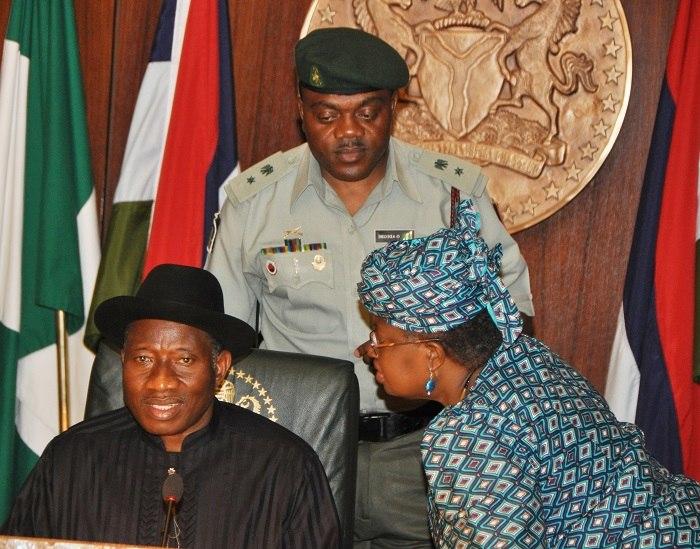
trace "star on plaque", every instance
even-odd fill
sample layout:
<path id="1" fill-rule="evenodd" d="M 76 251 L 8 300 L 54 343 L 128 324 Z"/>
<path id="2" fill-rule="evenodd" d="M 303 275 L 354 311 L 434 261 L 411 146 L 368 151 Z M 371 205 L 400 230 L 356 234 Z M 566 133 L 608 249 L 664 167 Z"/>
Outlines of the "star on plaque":
<path id="1" fill-rule="evenodd" d="M 599 17 L 599 19 L 601 23 L 601 30 L 604 28 L 609 28 L 612 32 L 613 28 L 613 23 L 618 20 L 617 19 L 616 17 L 612 16 L 612 15 L 609 10 L 608 12 L 605 16 L 601 17 Z"/>
<path id="2" fill-rule="evenodd" d="M 613 38 L 610 42 L 604 45 L 606 51 L 605 55 L 617 59 L 618 55 L 617 54 L 620 49 L 622 49 L 622 46 L 617 44 Z"/>
<path id="3" fill-rule="evenodd" d="M 606 83 L 608 83 L 612 82 L 616 85 L 617 85 L 619 77 L 623 75 L 623 73 L 619 71 L 613 65 L 613 67 L 606 71 L 604 71 L 607 77 Z"/>
<path id="4" fill-rule="evenodd" d="M 336 12 L 332 10 L 329 3 L 323 10 L 319 10 L 321 17 L 321 22 L 330 24 L 328 25 L 333 25 L 333 20 L 336 14 Z"/>
<path id="5" fill-rule="evenodd" d="M 535 202 L 534 202 L 531 196 L 528 196 L 528 197 L 527 201 L 523 202 L 522 205 L 523 210 L 522 211 L 523 213 L 528 212 L 532 215 L 534 216 L 536 206 L 539 205 Z"/>
<path id="6" fill-rule="evenodd" d="M 604 111 L 608 111 L 615 112 L 616 110 L 616 106 L 618 103 L 613 96 L 611 92 L 606 99 L 603 100 L 603 109 Z"/>
<path id="7" fill-rule="evenodd" d="M 567 173 L 567 180 L 571 179 L 574 180 L 578 181 L 579 180 L 579 176 L 582 170 L 581 169 L 577 167 L 575 163 L 571 163 L 573 164 L 565 170 Z"/>
<path id="8" fill-rule="evenodd" d="M 556 185 L 553 180 L 549 179 L 549 185 L 543 188 L 546 194 L 545 200 L 553 199 L 558 200 L 559 199 L 560 189 Z"/>
<path id="9" fill-rule="evenodd" d="M 255 182 L 255 178 L 254 176 L 250 176 L 247 178 L 247 182 L 250 184 L 253 184 Z"/>
<path id="10" fill-rule="evenodd" d="M 607 133 L 611 126 L 606 124 L 601 118 L 598 123 L 592 126 L 594 130 L 594 136 L 607 137 Z"/>
<path id="11" fill-rule="evenodd" d="M 513 224 L 514 220 L 514 213 L 512 209 L 509 204 L 502 213 L 504 221 L 508 224 Z"/>
<path id="12" fill-rule="evenodd" d="M 588 158 L 593 161 L 593 157 L 594 153 L 599 149 L 596 147 L 589 141 L 590 142 L 586 143 L 583 147 L 579 147 L 582 153 L 582 158 Z"/>
<path id="13" fill-rule="evenodd" d="M 455 175 L 461 176 L 463 173 L 463 169 L 460 167 L 458 167 L 454 169 Z"/>

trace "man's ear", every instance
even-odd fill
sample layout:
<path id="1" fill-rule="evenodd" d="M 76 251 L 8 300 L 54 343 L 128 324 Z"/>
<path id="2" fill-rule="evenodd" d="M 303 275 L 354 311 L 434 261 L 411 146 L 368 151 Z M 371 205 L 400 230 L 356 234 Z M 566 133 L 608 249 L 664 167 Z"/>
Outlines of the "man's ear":
<path id="1" fill-rule="evenodd" d="M 299 116 L 302 121 L 303 121 L 304 110 L 303 101 L 301 97 L 301 92 L 298 88 L 297 91 L 296 97 L 297 101 L 297 107 Z"/>
<path id="2" fill-rule="evenodd" d="M 304 135 L 306 135 L 306 131 L 304 119 L 304 108 L 303 101 L 300 95 L 300 91 L 297 91 L 297 107 L 299 118 L 299 124 L 302 131 Z"/>
<path id="3" fill-rule="evenodd" d="M 227 350 L 222 350 L 216 358 L 215 369 L 216 389 L 218 390 L 224 382 L 230 369 L 232 362 L 232 354 Z"/>

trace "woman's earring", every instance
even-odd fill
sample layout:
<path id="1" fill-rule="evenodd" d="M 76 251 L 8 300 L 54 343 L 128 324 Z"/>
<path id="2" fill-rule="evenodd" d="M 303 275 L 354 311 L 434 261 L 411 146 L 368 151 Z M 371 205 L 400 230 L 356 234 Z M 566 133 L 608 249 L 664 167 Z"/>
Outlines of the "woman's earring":
<path id="1" fill-rule="evenodd" d="M 429 377 L 425 384 L 425 391 L 428 397 L 429 397 L 434 390 L 436 386 L 436 380 L 434 377 L 433 370 L 429 368 Z"/>

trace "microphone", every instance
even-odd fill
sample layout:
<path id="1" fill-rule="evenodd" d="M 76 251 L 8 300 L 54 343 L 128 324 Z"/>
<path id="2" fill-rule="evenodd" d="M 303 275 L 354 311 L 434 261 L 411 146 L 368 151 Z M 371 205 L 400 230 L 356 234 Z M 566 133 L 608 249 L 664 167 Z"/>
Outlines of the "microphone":
<path id="1" fill-rule="evenodd" d="M 172 467 L 168 471 L 168 475 L 165 480 L 162 487 L 162 496 L 163 500 L 167 505 L 167 510 L 162 539 L 161 547 L 167 547 L 168 535 L 171 523 L 175 514 L 175 506 L 180 500 L 182 496 L 184 488 L 182 477 Z"/>

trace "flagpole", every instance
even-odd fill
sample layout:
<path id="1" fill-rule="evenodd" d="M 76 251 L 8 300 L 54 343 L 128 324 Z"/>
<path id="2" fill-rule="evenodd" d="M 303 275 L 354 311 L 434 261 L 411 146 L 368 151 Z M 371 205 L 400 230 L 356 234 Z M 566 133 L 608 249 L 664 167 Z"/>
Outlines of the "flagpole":
<path id="1" fill-rule="evenodd" d="M 69 428 L 68 374 L 67 366 L 68 362 L 67 334 L 65 326 L 65 312 L 62 310 L 56 310 L 55 316 L 56 320 L 57 363 L 58 373 L 58 389 L 59 421 L 59 429 L 61 433 Z"/>

